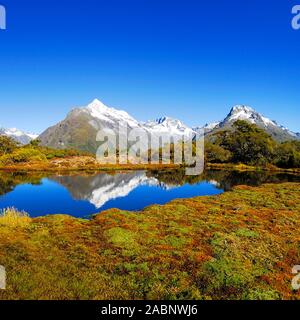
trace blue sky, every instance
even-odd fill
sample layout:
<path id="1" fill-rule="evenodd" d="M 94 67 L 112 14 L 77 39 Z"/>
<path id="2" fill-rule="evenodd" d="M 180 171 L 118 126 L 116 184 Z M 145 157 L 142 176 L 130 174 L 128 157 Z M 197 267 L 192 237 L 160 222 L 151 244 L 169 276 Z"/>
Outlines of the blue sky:
<path id="1" fill-rule="evenodd" d="M 292 6 L 300 1 L 276 0 L 245 0 L 241 1 L 225 0 L 177 0 L 87 0 L 83 1 L 69 0 L 0 0 L 7 10 L 7 31 L 0 30 L 0 126 L 15 127 L 30 131 L 39 132 L 61 120 L 72 107 L 85 105 L 96 97 L 108 105 L 124 109 L 139 120 L 151 119 L 166 115 L 178 118 L 191 126 L 222 119 L 234 104 L 247 104 L 295 131 L 300 131 L 299 119 L 300 115 L 300 32 L 291 28 Z"/>

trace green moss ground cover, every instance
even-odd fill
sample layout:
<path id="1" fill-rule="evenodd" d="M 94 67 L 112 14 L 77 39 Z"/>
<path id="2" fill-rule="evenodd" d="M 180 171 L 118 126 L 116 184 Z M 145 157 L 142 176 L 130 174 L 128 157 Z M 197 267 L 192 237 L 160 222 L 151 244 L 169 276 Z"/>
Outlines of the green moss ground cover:
<path id="1" fill-rule="evenodd" d="M 0 290 L 0 299 L 300 299 L 300 292 L 291 290 L 292 267 L 300 263 L 300 183 L 284 183 L 252 187 L 240 186 L 219 196 L 193 198 L 173 201 L 163 206 L 152 206 L 140 212 L 131 212 L 116 210 L 110 210 L 97 215 L 90 220 L 78 219 L 63 215 L 56 215 L 30 219 L 26 214 L 11 209 L 4 212 L 0 218 L 0 264 L 7 268 L 7 290 Z"/>

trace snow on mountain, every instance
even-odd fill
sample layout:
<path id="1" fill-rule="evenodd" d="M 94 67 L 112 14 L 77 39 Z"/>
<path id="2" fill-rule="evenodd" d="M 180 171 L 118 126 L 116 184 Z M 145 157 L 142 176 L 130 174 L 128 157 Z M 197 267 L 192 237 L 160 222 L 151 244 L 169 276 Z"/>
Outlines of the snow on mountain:
<path id="1" fill-rule="evenodd" d="M 221 122 L 214 122 L 210 124 L 206 124 L 204 127 L 205 130 L 212 130 L 216 128 L 220 123 Z"/>
<path id="2" fill-rule="evenodd" d="M 121 121 L 123 123 L 127 123 L 130 127 L 134 128 L 139 126 L 139 122 L 132 117 L 126 112 L 122 110 L 118 110 L 114 108 L 104 105 L 100 100 L 96 99 L 86 107 L 82 107 L 84 111 L 90 114 L 90 116 L 101 121 L 105 121 L 108 122 L 113 123 L 117 121 Z"/>
<path id="3" fill-rule="evenodd" d="M 243 105 L 234 106 L 223 121 L 207 124 L 203 127 L 190 128 L 179 120 L 167 117 L 163 117 L 154 121 L 142 122 L 137 120 L 124 111 L 109 107 L 97 99 L 96 99 L 86 106 L 73 109 L 64 120 L 49 128 L 39 136 L 43 145 L 58 148 L 77 148 L 86 151 L 95 152 L 100 144 L 96 141 L 97 131 L 113 130 L 116 134 L 120 128 L 121 135 L 128 134 L 127 130 L 136 129 L 141 130 L 156 139 L 150 139 L 158 143 L 156 138 L 162 137 L 176 142 L 181 140 L 185 137 L 195 137 L 196 134 L 200 135 L 211 135 L 216 131 L 225 128 L 231 128 L 233 124 L 236 120 L 245 120 L 250 122 L 265 130 L 277 140 L 281 141 L 300 138 L 300 134 L 294 133 L 259 113 L 250 107 Z M 142 148 L 148 149 L 148 143 L 145 143 Z"/>
<path id="4" fill-rule="evenodd" d="M 192 135 L 194 131 L 179 120 L 168 117 L 162 117 L 154 121 L 140 122 L 135 119 L 126 112 L 122 110 L 118 110 L 114 108 L 107 106 L 97 99 L 96 99 L 86 107 L 81 108 L 96 120 L 95 119 L 113 124 L 119 122 L 123 125 L 127 124 L 129 128 L 138 128 L 143 129 L 152 134 L 163 133 L 170 135 L 181 136 L 179 137 Z"/>
<path id="5" fill-rule="evenodd" d="M 27 144 L 32 140 L 36 139 L 38 136 L 37 134 L 27 133 L 20 130 L 16 128 L 11 128 L 7 129 L 3 128 L 0 128 L 0 134 L 2 134 L 7 136 L 22 144 Z"/>
<path id="6" fill-rule="evenodd" d="M 149 132 L 156 133 L 166 133 L 170 135 L 178 136 L 183 137 L 181 136 L 186 136 L 186 137 L 194 135 L 195 131 L 184 124 L 179 120 L 168 117 L 162 117 L 154 121 L 149 121 L 144 124 L 144 126 Z"/>
<path id="7" fill-rule="evenodd" d="M 66 148 L 70 147 L 94 153 L 98 149 L 99 143 L 96 139 L 97 133 L 100 131 L 104 132 L 110 130 L 116 132 L 120 129 L 123 134 L 126 133 L 127 128 L 132 129 L 140 128 L 139 122 L 129 115 L 127 112 L 113 108 L 107 106 L 97 99 L 96 99 L 86 106 L 73 109 L 69 113 L 66 118 L 57 124 L 49 128 L 41 134 L 39 138 L 43 145 L 58 148 Z"/>
<path id="8" fill-rule="evenodd" d="M 280 125 L 275 121 L 268 118 L 259 113 L 252 108 L 248 106 L 242 105 L 237 105 L 232 108 L 227 116 L 223 121 L 214 123 L 210 125 L 207 125 L 203 128 L 206 129 L 206 134 L 212 133 L 220 129 L 224 128 L 228 128 L 232 127 L 233 123 L 239 120 L 244 120 L 256 125 L 263 129 L 275 139 L 279 141 L 282 141 L 300 137 L 300 134 L 292 132 L 288 129 Z"/>
<path id="9" fill-rule="evenodd" d="M 270 125 L 274 126 L 278 126 L 275 122 L 265 117 L 250 107 L 242 105 L 238 105 L 233 107 L 228 115 L 223 121 L 220 125 L 221 126 L 227 123 L 232 123 L 238 120 L 246 120 L 254 124 L 262 124 L 266 126 L 270 126 Z"/>
<path id="10" fill-rule="evenodd" d="M 203 127 L 190 128 L 179 120 L 164 116 L 154 121 L 141 122 L 129 115 L 126 111 L 120 110 L 107 106 L 99 100 L 95 99 L 89 105 L 72 109 L 65 119 L 44 131 L 40 136 L 33 134 L 24 132 L 15 128 L 9 129 L 0 128 L 0 133 L 11 137 L 22 144 L 26 144 L 34 139 L 39 138 L 43 145 L 58 148 L 75 148 L 85 151 L 95 152 L 100 144 L 96 140 L 97 132 L 109 129 L 117 133 L 120 128 L 122 134 L 127 134 L 126 130 L 139 129 L 156 138 L 162 137 L 176 142 L 186 137 L 195 137 L 196 134 L 200 135 L 210 135 L 219 130 L 231 128 L 234 122 L 238 120 L 245 120 L 256 125 L 272 135 L 275 140 L 282 141 L 292 139 L 300 139 L 300 133 L 296 133 L 257 112 L 249 106 L 241 105 L 234 106 L 223 121 L 207 124 Z M 144 147 L 148 149 L 148 144 L 145 143 Z M 160 139 L 151 139 L 157 141 Z"/>
<path id="11" fill-rule="evenodd" d="M 120 137 L 124 136 L 127 130 L 135 129 L 155 138 L 151 139 L 153 144 L 159 143 L 159 137 L 177 142 L 185 137 L 189 137 L 193 138 L 195 134 L 193 130 L 178 120 L 167 117 L 163 117 L 155 121 L 141 122 L 138 121 L 124 111 L 113 108 L 107 106 L 97 99 L 96 99 L 85 107 L 76 108 L 71 111 L 64 120 L 54 126 L 49 128 L 41 134 L 39 138 L 43 145 L 59 148 L 64 147 L 69 147 L 78 148 L 82 150 L 95 152 L 99 144 L 96 140 L 96 136 L 98 131 L 113 130 L 117 135 L 120 129 Z M 148 147 L 148 141 L 142 141 L 141 148 L 147 151 Z"/>
<path id="12" fill-rule="evenodd" d="M 299 138 L 300 138 L 300 133 L 296 133 L 291 131 L 287 128 L 281 125 L 279 125 L 280 128 L 288 134 L 292 136 L 292 137 Z"/>
<path id="13" fill-rule="evenodd" d="M 182 139 L 184 137 L 193 137 L 195 133 L 192 129 L 187 126 L 180 121 L 169 117 L 162 117 L 154 121 L 140 122 L 135 119 L 126 112 L 122 110 L 118 110 L 107 106 L 97 99 L 96 99 L 90 104 L 80 110 L 87 113 L 93 118 L 90 123 L 99 128 L 103 128 L 103 127 L 115 130 L 120 126 L 121 132 L 123 127 L 126 128 L 140 130 L 148 134 L 148 136 L 156 137 L 161 136 L 168 139 L 171 137 L 175 142 Z M 148 149 L 146 142 L 144 147 Z M 156 141 L 160 141 L 153 139 Z"/>

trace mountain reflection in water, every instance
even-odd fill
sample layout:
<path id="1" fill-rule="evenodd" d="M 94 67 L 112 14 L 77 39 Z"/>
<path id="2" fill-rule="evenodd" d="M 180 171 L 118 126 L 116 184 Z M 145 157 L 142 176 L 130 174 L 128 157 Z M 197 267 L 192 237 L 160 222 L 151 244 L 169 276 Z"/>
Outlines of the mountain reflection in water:
<path id="1" fill-rule="evenodd" d="M 109 201 L 121 197 L 125 197 L 132 191 L 138 187 L 143 185 L 148 186 L 164 186 L 156 178 L 147 176 L 145 172 L 134 172 L 130 173 L 118 173 L 113 175 L 105 174 L 99 174 L 95 176 L 88 177 L 80 176 L 65 176 L 51 177 L 50 179 L 59 183 L 68 189 L 74 199 L 81 200 L 86 200 L 93 204 L 96 208 L 100 208 Z M 167 184 L 164 188 L 168 188 Z"/>
<path id="2" fill-rule="evenodd" d="M 117 208 L 125 210 L 140 210 L 151 204 L 163 204 L 177 198 L 185 198 L 197 196 L 218 194 L 231 189 L 236 185 L 249 185 L 256 186 L 263 183 L 300 182 L 300 176 L 281 173 L 277 174 L 265 172 L 208 171 L 204 172 L 201 176 L 185 176 L 184 170 L 168 170 L 164 171 L 139 171 L 104 173 L 83 173 L 68 175 L 50 175 L 46 173 L 33 174 L 17 173 L 0 173 L 0 209 L 11 207 L 26 211 L 32 216 L 38 216 L 48 214 L 61 213 L 84 217 L 110 208 Z"/>

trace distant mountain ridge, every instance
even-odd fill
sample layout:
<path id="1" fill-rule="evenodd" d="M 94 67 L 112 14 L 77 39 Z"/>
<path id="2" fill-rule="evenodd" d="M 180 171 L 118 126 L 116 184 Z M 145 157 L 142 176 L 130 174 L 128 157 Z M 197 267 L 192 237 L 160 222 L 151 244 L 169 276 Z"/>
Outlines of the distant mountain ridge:
<path id="1" fill-rule="evenodd" d="M 100 131 L 112 130 L 116 132 L 120 128 L 121 133 L 131 129 L 141 130 L 155 137 L 171 138 L 174 142 L 181 140 L 184 137 L 194 137 L 198 134 L 209 136 L 221 130 L 227 129 L 231 129 L 233 124 L 237 120 L 244 120 L 257 125 L 271 135 L 275 140 L 280 141 L 295 139 L 300 139 L 300 133 L 295 133 L 280 125 L 275 121 L 264 116 L 248 106 L 242 105 L 238 105 L 234 106 L 223 120 L 205 125 L 192 128 L 184 124 L 182 121 L 165 116 L 159 118 L 153 121 L 142 122 L 135 119 L 125 111 L 109 107 L 97 99 L 96 99 L 86 106 L 74 108 L 67 114 L 66 118 L 55 125 L 47 129 L 39 136 L 32 134 L 26 133 L 17 129 L 0 129 L 0 134 L 4 134 L 11 137 L 20 143 L 25 144 L 38 137 L 43 145 L 56 148 L 73 148 L 91 152 L 95 152 L 100 144 L 96 140 L 97 133 Z"/>
<path id="2" fill-rule="evenodd" d="M 236 120 L 245 120 L 258 126 L 263 129 L 278 141 L 296 139 L 300 139 L 300 133 L 294 133 L 282 126 L 278 125 L 276 121 L 270 120 L 250 107 L 243 105 L 234 106 L 224 120 L 206 125 L 203 127 L 190 128 L 179 120 L 171 118 L 165 116 L 153 121 L 141 122 L 135 119 L 126 112 L 113 108 L 107 106 L 97 99 L 84 107 L 76 108 L 71 111 L 64 120 L 44 131 L 39 137 L 43 145 L 59 148 L 65 148 L 70 147 L 87 151 L 95 152 L 97 148 L 98 144 L 96 140 L 96 135 L 99 130 L 118 130 L 120 125 L 121 133 L 124 128 L 142 130 L 155 136 L 161 136 L 167 138 L 172 137 L 174 142 L 181 140 L 184 137 L 194 137 L 197 133 L 203 134 L 203 129 L 206 136 L 223 129 L 230 129 Z"/>
<path id="3" fill-rule="evenodd" d="M 36 134 L 28 133 L 20 130 L 16 128 L 12 128 L 8 129 L 0 127 L 0 134 L 3 135 L 7 136 L 24 145 L 29 143 L 32 140 L 36 139 L 39 136 Z"/>

